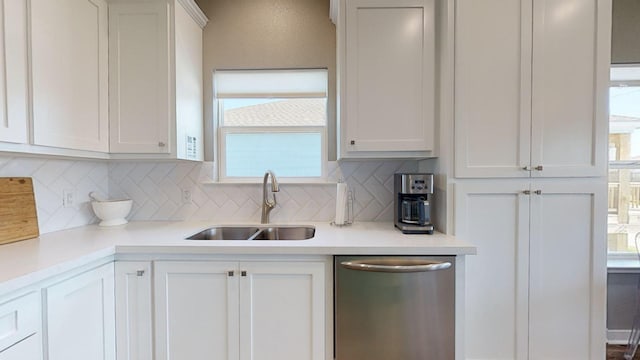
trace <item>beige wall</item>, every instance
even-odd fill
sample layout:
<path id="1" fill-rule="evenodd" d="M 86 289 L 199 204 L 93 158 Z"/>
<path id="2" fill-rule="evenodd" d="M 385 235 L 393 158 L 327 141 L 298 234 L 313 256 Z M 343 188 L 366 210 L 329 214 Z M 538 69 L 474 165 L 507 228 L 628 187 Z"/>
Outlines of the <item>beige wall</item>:
<path id="1" fill-rule="evenodd" d="M 636 0 L 613 0 L 613 7 L 612 42 L 612 63 L 640 63 L 640 1 Z"/>
<path id="2" fill-rule="evenodd" d="M 329 0 L 195 0 L 209 19 L 203 38 L 204 95 L 205 99 L 205 159 L 209 161 L 214 159 L 212 88 L 212 72 L 216 69 L 304 68 L 328 68 L 329 82 L 328 118 L 329 126 L 329 160 L 335 160 L 336 68 L 336 54 L 335 27 L 329 19 Z"/>

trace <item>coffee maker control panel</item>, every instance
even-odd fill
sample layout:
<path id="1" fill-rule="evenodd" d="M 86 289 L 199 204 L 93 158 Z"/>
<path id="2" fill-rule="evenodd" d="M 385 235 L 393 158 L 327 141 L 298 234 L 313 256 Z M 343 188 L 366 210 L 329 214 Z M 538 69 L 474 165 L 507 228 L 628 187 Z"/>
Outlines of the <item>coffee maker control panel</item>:
<path id="1" fill-rule="evenodd" d="M 399 178 L 401 185 L 399 192 L 405 194 L 433 194 L 433 176 L 429 174 L 406 174 Z"/>

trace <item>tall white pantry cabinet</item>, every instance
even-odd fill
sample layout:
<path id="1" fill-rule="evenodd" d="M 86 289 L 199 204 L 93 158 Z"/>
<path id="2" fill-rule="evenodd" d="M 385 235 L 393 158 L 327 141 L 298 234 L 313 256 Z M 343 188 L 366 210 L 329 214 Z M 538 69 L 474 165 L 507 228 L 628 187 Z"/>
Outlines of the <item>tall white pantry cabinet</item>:
<path id="1" fill-rule="evenodd" d="M 605 357 L 606 232 L 607 107 L 610 52 L 611 0 L 455 0 L 454 91 L 454 128 L 453 227 L 456 236 L 471 242 L 478 247 L 478 255 L 467 260 L 466 275 L 465 341 L 466 359 L 601 359 Z"/>

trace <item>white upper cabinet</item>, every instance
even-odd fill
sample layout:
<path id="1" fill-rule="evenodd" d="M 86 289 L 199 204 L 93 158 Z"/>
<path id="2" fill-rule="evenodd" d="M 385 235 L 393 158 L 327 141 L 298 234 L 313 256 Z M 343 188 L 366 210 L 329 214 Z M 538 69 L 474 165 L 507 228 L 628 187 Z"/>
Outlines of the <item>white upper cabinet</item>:
<path id="1" fill-rule="evenodd" d="M 581 177 L 604 176 L 606 171 L 607 112 L 611 1 L 607 0 L 520 0 L 457 0 L 455 14 L 455 177 Z"/>
<path id="2" fill-rule="evenodd" d="M 343 0 L 337 27 L 338 41 L 339 93 L 339 158 L 390 157 L 433 157 L 435 120 L 435 6 L 433 0 Z"/>
<path id="3" fill-rule="evenodd" d="M 28 105 L 28 78 L 27 73 L 28 69 L 27 48 L 27 3 L 22 0 L 0 0 L 0 137 L 0 141 L 19 143 L 28 143 L 29 112 Z"/>
<path id="4" fill-rule="evenodd" d="M 31 67 L 33 131 L 33 144 L 80 150 L 108 152 L 109 138 L 108 127 L 108 43 L 107 4 L 101 0 L 30 0 Z"/>
<path id="5" fill-rule="evenodd" d="M 202 28 L 206 22 L 206 18 L 192 0 L 174 1 L 112 3 L 109 7 L 110 56 L 110 152 L 114 154 L 127 154 L 120 157 L 143 157 L 139 154 L 156 154 L 152 158 L 174 158 L 196 160 L 203 160 L 203 112 L 202 63 Z"/>

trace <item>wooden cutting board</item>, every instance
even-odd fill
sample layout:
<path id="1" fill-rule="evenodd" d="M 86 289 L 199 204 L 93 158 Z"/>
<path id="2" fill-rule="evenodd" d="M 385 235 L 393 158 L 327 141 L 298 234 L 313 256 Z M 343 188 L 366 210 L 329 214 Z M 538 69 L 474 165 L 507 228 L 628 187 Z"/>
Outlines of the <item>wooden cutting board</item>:
<path id="1" fill-rule="evenodd" d="M 32 179 L 19 177 L 7 178 L 0 177 L 0 244 L 8 243 L 33 238 L 39 236 L 39 232 Z"/>

